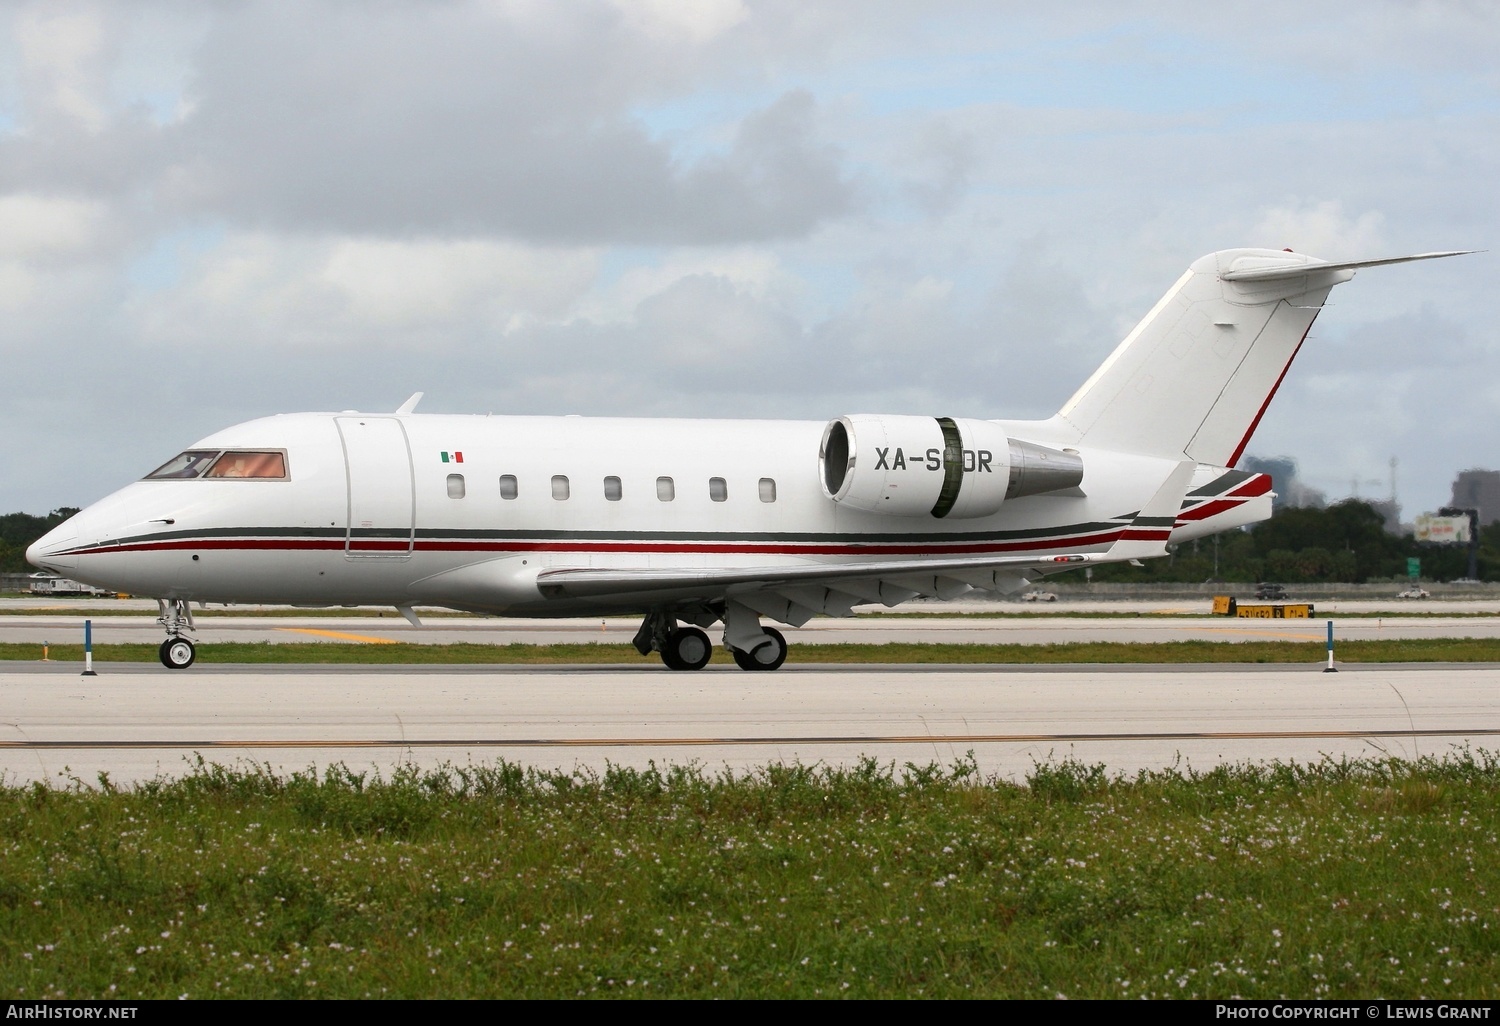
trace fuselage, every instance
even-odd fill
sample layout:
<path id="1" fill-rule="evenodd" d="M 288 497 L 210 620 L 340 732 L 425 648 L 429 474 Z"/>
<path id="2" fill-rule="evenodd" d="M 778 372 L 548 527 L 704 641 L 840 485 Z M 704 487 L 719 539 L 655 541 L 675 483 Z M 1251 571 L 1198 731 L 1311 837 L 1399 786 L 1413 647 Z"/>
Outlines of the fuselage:
<path id="1" fill-rule="evenodd" d="M 184 601 L 321 605 L 439 605 L 470 610 L 544 616 L 639 611 L 638 600 L 544 598 L 535 581 L 539 571 L 556 567 L 664 569 L 794 566 L 950 556 L 1104 552 L 1116 541 L 1173 466 L 1168 459 L 1102 450 L 1074 449 L 1086 469 L 1078 487 L 1008 500 L 991 516 L 957 520 L 869 513 L 834 502 L 820 478 L 819 449 L 825 422 L 378 414 L 346 412 L 282 415 L 243 423 L 202 439 L 188 452 L 281 454 L 283 476 L 157 478 L 138 481 L 90 506 L 32 546 L 27 559 L 62 576 L 132 594 Z M 1266 477 L 1200 465 L 1171 540 L 1209 534 L 1269 517 L 1270 483 Z M 996 422 L 1011 436 L 1046 446 L 1069 440 L 1052 421 Z"/>

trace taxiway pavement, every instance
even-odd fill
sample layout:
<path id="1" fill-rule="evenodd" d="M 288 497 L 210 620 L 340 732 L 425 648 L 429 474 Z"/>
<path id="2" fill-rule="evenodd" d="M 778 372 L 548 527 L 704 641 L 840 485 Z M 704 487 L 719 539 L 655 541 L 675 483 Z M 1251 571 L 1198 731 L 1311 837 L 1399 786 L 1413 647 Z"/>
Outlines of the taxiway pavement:
<path id="1" fill-rule="evenodd" d="M 868 755 L 882 763 L 949 764 L 973 754 L 982 772 L 1020 780 L 1039 762 L 1071 757 L 1120 772 L 1179 765 L 1200 769 L 1245 761 L 1440 755 L 1465 745 L 1492 750 L 1500 746 L 1500 667 L 1355 665 L 1329 675 L 1312 666 L 1059 668 L 790 666 L 774 674 L 747 674 L 729 667 L 682 675 L 658 667 L 390 667 L 377 671 L 345 667 L 197 667 L 181 673 L 143 665 L 101 665 L 99 677 L 80 677 L 75 666 L 0 664 L 0 769 L 7 784 L 38 780 L 95 784 L 101 771 L 120 784 L 186 773 L 197 758 L 226 765 L 254 763 L 284 773 L 341 762 L 356 770 L 492 762 L 501 758 L 540 768 L 565 770 L 696 763 L 710 773 L 728 767 L 740 772 L 776 761 L 849 765 Z"/>

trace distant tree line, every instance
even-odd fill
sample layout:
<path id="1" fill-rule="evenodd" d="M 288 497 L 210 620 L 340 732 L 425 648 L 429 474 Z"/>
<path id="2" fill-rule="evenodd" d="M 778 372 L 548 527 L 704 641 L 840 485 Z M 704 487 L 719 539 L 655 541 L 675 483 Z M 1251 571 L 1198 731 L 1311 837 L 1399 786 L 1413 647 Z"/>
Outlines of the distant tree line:
<path id="1" fill-rule="evenodd" d="M 1424 580 L 1451 580 L 1466 575 L 1467 553 L 1466 547 L 1418 545 L 1410 535 L 1399 537 L 1384 532 L 1382 516 L 1366 502 L 1347 500 L 1322 509 L 1286 508 L 1251 529 L 1230 531 L 1214 537 L 1178 545 L 1168 558 L 1145 561 L 1142 567 L 1111 563 L 1094 569 L 1095 581 L 1201 582 L 1216 579 L 1228 582 L 1276 581 L 1282 583 L 1359 582 L 1406 577 L 1407 557 L 1419 557 Z M 24 560 L 24 551 L 32 542 L 79 510 L 64 506 L 42 517 L 19 512 L 0 516 L 0 572 L 24 572 L 33 569 Z M 1482 580 L 1500 580 L 1500 525 L 1499 521 L 1482 528 L 1478 571 Z M 1065 579 L 1075 579 L 1082 574 L 1073 570 Z"/>
<path id="2" fill-rule="evenodd" d="M 25 551 L 28 546 L 56 526 L 78 512 L 78 508 L 65 507 L 54 510 L 45 516 L 37 516 L 20 512 L 0 515 L 0 572 L 27 572 L 36 569 L 25 561 Z"/>
<path id="3" fill-rule="evenodd" d="M 1418 544 L 1411 535 L 1395 536 L 1384 531 L 1382 515 L 1367 503 L 1351 499 L 1323 508 L 1286 508 L 1249 529 L 1230 531 L 1217 536 L 1217 570 L 1215 564 L 1215 538 L 1206 538 L 1178 545 L 1168 558 L 1145 561 L 1142 568 L 1117 563 L 1096 568 L 1092 579 L 1100 581 L 1223 582 L 1352 583 L 1406 578 L 1408 556 L 1421 560 L 1421 577 L 1426 580 L 1451 580 L 1464 577 L 1467 571 L 1467 547 Z M 1480 580 L 1500 580 L 1500 521 L 1482 528 L 1478 565 Z M 1075 580 L 1080 574 L 1075 570 L 1068 576 Z"/>

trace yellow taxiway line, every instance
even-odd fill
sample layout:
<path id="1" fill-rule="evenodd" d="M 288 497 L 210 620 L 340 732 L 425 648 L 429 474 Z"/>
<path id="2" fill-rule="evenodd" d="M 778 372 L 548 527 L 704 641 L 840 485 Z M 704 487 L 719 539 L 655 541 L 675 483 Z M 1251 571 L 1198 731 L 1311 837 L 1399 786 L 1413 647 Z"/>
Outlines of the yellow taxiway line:
<path id="1" fill-rule="evenodd" d="M 401 643 L 394 639 L 317 629 L 303 628 L 274 628 L 279 631 L 320 636 L 351 642 L 375 644 L 396 644 Z"/>

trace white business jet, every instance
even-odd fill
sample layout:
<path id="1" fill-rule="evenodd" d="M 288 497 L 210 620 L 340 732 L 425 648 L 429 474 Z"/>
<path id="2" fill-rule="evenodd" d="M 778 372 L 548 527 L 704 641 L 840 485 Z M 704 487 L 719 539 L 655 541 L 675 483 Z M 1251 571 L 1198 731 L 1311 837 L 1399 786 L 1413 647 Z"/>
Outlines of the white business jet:
<path id="1" fill-rule="evenodd" d="M 787 657 L 785 637 L 761 618 L 798 627 L 817 614 L 848 616 L 857 604 L 1019 590 L 1040 575 L 1096 564 L 1162 556 L 1169 545 L 1269 518 L 1270 478 L 1233 469 L 1331 289 L 1363 267 L 1457 255 L 1450 252 L 1335 264 L 1287 251 L 1241 249 L 1204 256 L 1187 271 L 1053 418 L 1034 422 L 857 413 L 824 422 L 419 415 L 416 395 L 393 413 L 304 413 L 253 420 L 209 436 L 134 483 L 85 509 L 27 549 L 33 565 L 82 582 L 158 599 L 167 637 L 159 652 L 166 667 L 185 668 L 195 660 L 190 602 L 393 606 L 416 625 L 415 604 L 525 617 L 642 615 L 634 645 L 675 670 L 701 669 L 712 653 L 704 628 L 722 620 L 724 642 L 744 670 L 776 670 Z"/>

